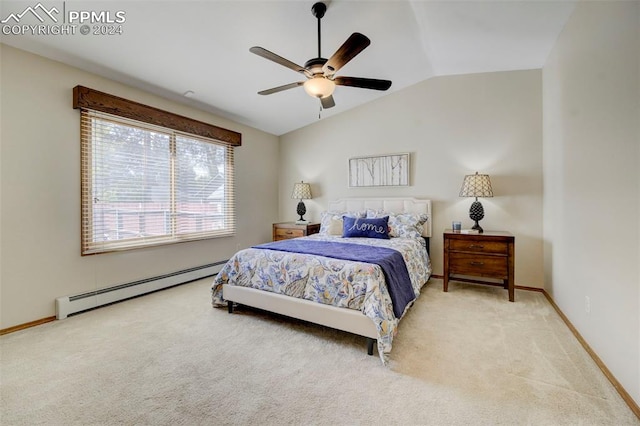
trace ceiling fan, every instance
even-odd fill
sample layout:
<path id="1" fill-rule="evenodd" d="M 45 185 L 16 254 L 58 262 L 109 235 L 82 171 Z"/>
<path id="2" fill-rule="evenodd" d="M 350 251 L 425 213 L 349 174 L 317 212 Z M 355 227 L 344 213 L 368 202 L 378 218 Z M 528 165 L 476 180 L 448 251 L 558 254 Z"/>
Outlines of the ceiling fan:
<path id="1" fill-rule="evenodd" d="M 390 88 L 392 81 L 366 78 L 335 76 L 336 72 L 367 47 L 371 44 L 369 38 L 357 32 L 353 33 L 333 55 L 328 59 L 321 57 L 321 20 L 325 13 L 327 8 L 323 2 L 317 2 L 312 7 L 312 13 L 317 18 L 318 26 L 318 57 L 308 60 L 303 67 L 261 47 L 256 46 L 249 48 L 250 52 L 305 75 L 307 80 L 292 83 L 257 92 L 261 95 L 268 95 L 297 87 L 302 86 L 310 96 L 319 98 L 323 108 L 330 108 L 336 105 L 332 95 L 336 85 L 347 86 L 384 91 Z"/>

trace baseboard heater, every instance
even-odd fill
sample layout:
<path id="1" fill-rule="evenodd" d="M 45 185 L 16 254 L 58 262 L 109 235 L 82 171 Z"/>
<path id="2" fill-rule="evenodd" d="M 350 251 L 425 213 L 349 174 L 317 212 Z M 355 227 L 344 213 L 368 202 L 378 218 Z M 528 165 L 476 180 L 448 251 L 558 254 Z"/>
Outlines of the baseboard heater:
<path id="1" fill-rule="evenodd" d="M 222 268 L 226 261 L 218 262 L 191 268 L 150 278 L 140 280 L 80 294 L 56 298 L 56 315 L 57 319 L 63 319 L 70 315 L 105 305 L 124 300 L 141 295 L 217 274 Z"/>

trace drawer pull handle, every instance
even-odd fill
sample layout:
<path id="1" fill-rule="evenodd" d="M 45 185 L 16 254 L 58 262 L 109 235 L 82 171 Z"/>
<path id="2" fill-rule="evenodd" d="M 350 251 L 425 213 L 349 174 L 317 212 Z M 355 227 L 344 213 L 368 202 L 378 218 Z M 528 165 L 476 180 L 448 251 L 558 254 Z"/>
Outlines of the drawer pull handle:
<path id="1" fill-rule="evenodd" d="M 472 249 L 483 249 L 484 247 L 483 245 L 473 244 L 469 245 L 469 248 Z"/>
<path id="2" fill-rule="evenodd" d="M 473 261 L 468 263 L 471 265 L 474 266 L 483 266 L 484 264 L 484 262 L 481 262 Z"/>
<path id="3" fill-rule="evenodd" d="M 293 235 L 293 232 L 291 231 L 287 231 L 286 234 L 289 235 Z"/>

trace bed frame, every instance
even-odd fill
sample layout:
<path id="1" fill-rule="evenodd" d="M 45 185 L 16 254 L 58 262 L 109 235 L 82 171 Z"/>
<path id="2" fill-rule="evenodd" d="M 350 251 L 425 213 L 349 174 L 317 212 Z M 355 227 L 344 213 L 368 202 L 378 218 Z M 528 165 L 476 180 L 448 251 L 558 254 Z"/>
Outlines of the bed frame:
<path id="1" fill-rule="evenodd" d="M 272 293 L 245 287 L 235 286 L 224 284 L 223 289 L 223 297 L 228 303 L 228 312 L 233 313 L 233 303 L 252 307 L 298 319 L 363 336 L 367 338 L 367 351 L 369 355 L 373 355 L 373 348 L 378 336 L 375 326 L 371 319 L 364 315 L 359 311 L 331 306 L 283 295 Z M 411 198 L 354 198 L 350 199 L 342 199 L 330 202 L 327 211 L 357 211 L 369 209 L 386 211 L 398 213 L 413 213 L 426 214 L 428 218 L 422 235 L 426 240 L 428 250 L 432 229 L 431 200 L 427 200 Z"/>

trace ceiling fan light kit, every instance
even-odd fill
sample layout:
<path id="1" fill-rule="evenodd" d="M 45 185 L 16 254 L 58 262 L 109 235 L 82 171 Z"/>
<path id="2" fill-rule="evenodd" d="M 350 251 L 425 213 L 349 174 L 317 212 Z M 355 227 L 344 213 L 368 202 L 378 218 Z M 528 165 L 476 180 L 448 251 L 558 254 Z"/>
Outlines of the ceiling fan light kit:
<path id="1" fill-rule="evenodd" d="M 307 60 L 303 67 L 261 47 L 257 46 L 250 48 L 250 52 L 284 66 L 304 75 L 307 81 L 291 83 L 257 92 L 261 95 L 268 95 L 297 87 L 302 85 L 309 96 L 320 99 L 322 108 L 330 108 L 336 105 L 333 96 L 336 85 L 385 91 L 391 86 L 392 81 L 355 77 L 336 77 L 335 73 L 366 48 L 370 45 L 370 40 L 362 34 L 354 32 L 329 59 L 323 58 L 321 54 L 321 20 L 327 9 L 326 4 L 317 1 L 312 7 L 312 14 L 317 18 L 318 26 L 318 57 Z"/>
<path id="2" fill-rule="evenodd" d="M 335 89 L 335 84 L 332 80 L 325 78 L 321 76 L 317 76 L 307 80 L 303 85 L 306 93 L 313 97 L 320 98 L 324 98 L 332 95 Z"/>

